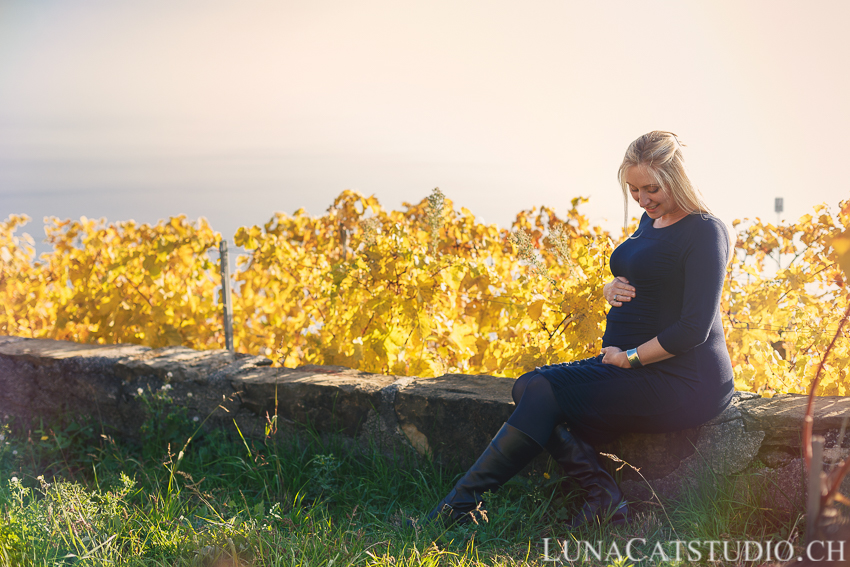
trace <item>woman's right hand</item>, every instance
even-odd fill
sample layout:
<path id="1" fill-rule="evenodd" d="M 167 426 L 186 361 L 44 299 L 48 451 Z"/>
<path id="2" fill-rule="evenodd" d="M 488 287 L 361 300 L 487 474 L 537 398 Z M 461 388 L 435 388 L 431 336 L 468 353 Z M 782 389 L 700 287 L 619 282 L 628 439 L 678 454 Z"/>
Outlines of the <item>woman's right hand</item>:
<path id="1" fill-rule="evenodd" d="M 635 288 L 629 284 L 625 277 L 619 276 L 603 286 L 603 294 L 606 300 L 611 306 L 616 307 L 622 306 L 624 302 L 629 302 L 635 295 Z"/>

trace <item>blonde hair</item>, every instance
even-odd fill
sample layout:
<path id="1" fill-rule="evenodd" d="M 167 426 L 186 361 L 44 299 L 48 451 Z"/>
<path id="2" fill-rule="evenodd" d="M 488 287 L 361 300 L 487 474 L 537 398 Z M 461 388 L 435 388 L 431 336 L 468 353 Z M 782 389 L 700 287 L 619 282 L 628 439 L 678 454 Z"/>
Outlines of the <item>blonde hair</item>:
<path id="1" fill-rule="evenodd" d="M 652 131 L 634 140 L 629 146 L 618 171 L 618 179 L 622 189 L 624 198 L 624 226 L 628 225 L 628 209 L 629 193 L 625 179 L 629 168 L 643 165 L 663 191 L 672 196 L 675 203 L 688 214 L 703 213 L 712 214 L 699 191 L 690 179 L 686 169 L 682 149 L 683 145 L 674 133 L 663 131 Z"/>

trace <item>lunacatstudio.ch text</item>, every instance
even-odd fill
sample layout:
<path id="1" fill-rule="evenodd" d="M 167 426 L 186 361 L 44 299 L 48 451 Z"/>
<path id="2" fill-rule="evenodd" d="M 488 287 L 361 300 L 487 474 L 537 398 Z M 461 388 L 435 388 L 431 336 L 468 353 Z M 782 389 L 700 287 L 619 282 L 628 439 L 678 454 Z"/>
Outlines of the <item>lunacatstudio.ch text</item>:
<path id="1" fill-rule="evenodd" d="M 745 562 L 786 561 L 806 558 L 812 561 L 845 561 L 845 541 L 811 541 L 801 553 L 796 553 L 793 544 L 788 540 L 765 541 L 732 540 L 728 541 L 712 540 L 675 540 L 651 543 L 642 538 L 633 538 L 624 543 L 605 543 L 571 539 L 543 538 L 543 561 L 557 562 L 598 561 L 621 561 L 625 559 L 636 562 L 648 559 L 652 562 L 663 561 L 681 561 L 696 562 L 704 560 L 711 561 Z"/>

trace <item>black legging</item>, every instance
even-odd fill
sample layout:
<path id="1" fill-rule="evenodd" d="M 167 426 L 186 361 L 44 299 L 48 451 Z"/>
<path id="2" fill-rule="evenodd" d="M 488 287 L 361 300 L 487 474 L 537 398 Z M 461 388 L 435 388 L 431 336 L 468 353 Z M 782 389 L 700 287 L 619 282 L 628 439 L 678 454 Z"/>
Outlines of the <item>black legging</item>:
<path id="1" fill-rule="evenodd" d="M 547 379 L 534 370 L 523 375 L 517 379 L 512 389 L 512 395 L 516 408 L 507 421 L 511 425 L 530 436 L 542 446 L 546 445 L 555 426 L 559 423 L 564 421 L 566 417 L 562 412 L 556 400 L 552 387 Z"/>

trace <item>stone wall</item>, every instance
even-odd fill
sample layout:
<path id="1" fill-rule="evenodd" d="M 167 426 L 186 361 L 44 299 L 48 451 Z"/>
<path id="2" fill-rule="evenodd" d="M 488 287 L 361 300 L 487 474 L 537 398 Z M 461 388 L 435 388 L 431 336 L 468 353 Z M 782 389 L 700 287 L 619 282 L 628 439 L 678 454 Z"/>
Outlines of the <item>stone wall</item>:
<path id="1" fill-rule="evenodd" d="M 268 419 L 277 414 L 279 427 L 291 432 L 306 424 L 320 432 L 376 443 L 388 450 L 414 450 L 462 468 L 471 465 L 515 407 L 510 396 L 513 379 L 486 376 L 448 375 L 428 379 L 370 374 L 334 366 L 305 366 L 294 369 L 272 367 L 269 359 L 220 351 L 196 351 L 182 347 L 154 349 L 133 345 L 86 345 L 53 340 L 0 337 L 0 415 L 26 423 L 33 418 L 66 415 L 93 416 L 116 435 L 134 438 L 145 416 L 138 392 L 170 385 L 169 395 L 192 415 L 203 419 L 210 415 L 207 427 L 233 427 L 234 419 L 244 435 L 263 436 Z M 623 467 L 623 489 L 631 499 L 647 499 L 651 496 L 647 483 L 658 493 L 672 498 L 702 477 L 721 478 L 748 471 L 748 487 L 765 488 L 775 507 L 794 511 L 802 506 L 801 433 L 806 397 L 792 395 L 763 398 L 739 391 L 727 411 L 699 428 L 667 434 L 627 435 L 598 450 L 618 456 L 641 471 Z M 831 460 L 847 456 L 850 438 L 838 443 L 843 420 L 850 415 L 850 397 L 818 397 L 815 408 L 815 432 L 826 436 L 826 459 Z"/>

